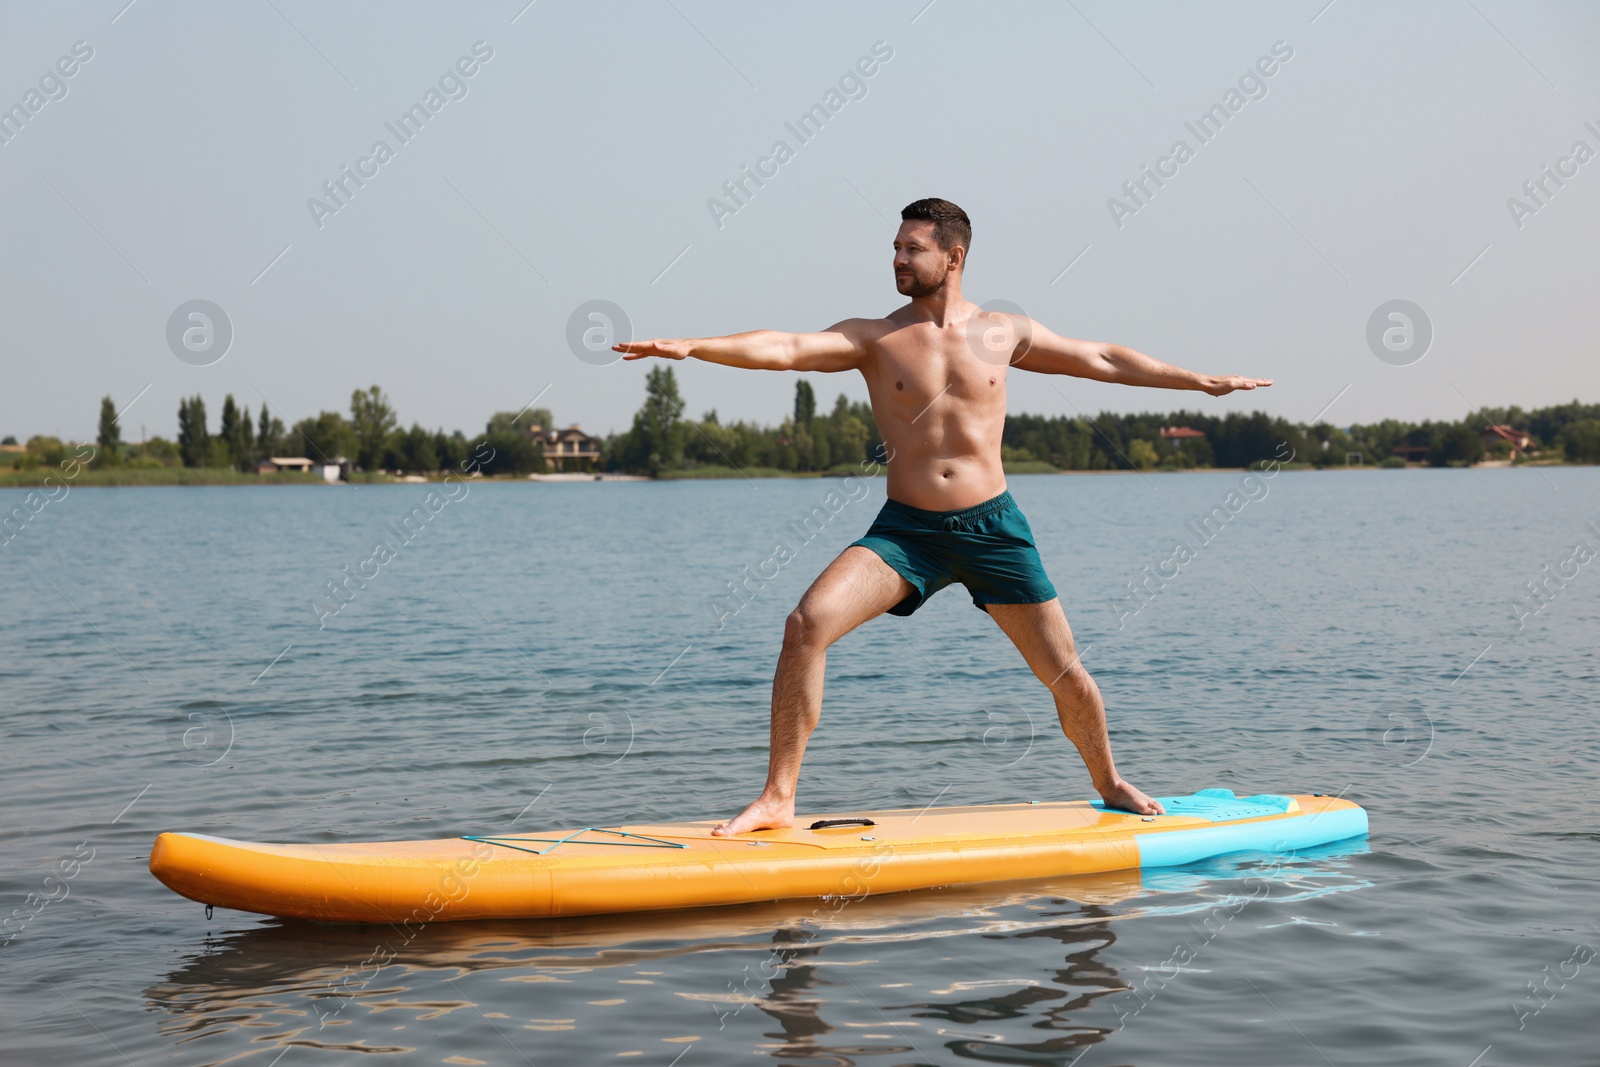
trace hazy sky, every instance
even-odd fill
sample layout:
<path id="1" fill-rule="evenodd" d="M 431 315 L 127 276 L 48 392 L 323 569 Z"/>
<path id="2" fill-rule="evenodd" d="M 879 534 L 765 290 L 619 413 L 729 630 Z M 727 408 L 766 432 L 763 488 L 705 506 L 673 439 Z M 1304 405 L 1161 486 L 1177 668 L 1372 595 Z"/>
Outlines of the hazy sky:
<path id="1" fill-rule="evenodd" d="M 1593 316 L 1600 242 L 1600 4 L 1514 2 L 968 3 L 957 0 L 746 5 L 690 0 L 444 4 L 107 0 L 0 7 L 1 107 L 0 182 L 0 434 L 92 437 L 101 395 L 128 405 L 123 436 L 173 435 L 178 397 L 200 392 L 215 418 L 225 392 L 256 410 L 265 396 L 286 420 L 347 405 L 352 389 L 381 383 L 404 422 L 477 432 L 491 412 L 538 403 L 596 433 L 625 428 L 642 398 L 646 363 L 593 365 L 568 348 L 568 320 L 582 303 L 603 298 L 626 310 L 634 336 L 694 336 L 765 327 L 804 330 L 896 307 L 889 248 L 901 206 L 925 195 L 956 200 L 974 219 L 967 296 L 1011 301 L 1061 334 L 1120 342 L 1192 369 L 1275 377 L 1274 389 L 1220 399 L 1011 373 L 1011 412 L 1264 409 L 1296 420 L 1461 417 L 1472 405 L 1600 400 Z M 677 363 L 689 411 L 775 423 L 791 406 L 794 376 Z M 190 300 L 212 301 L 232 323 L 232 345 L 216 363 L 200 332 L 175 356 L 168 321 Z M 1399 320 L 1381 319 L 1400 352 L 1380 361 L 1367 339 L 1373 311 L 1398 298 L 1422 308 L 1434 337 L 1419 362 Z M 813 375 L 821 405 L 866 393 L 857 375 Z M 739 205 L 722 191 L 747 168 L 768 173 Z M 791 127 L 816 104 L 827 117 L 803 139 Z M 414 103 L 426 118 L 419 131 L 399 126 Z"/>

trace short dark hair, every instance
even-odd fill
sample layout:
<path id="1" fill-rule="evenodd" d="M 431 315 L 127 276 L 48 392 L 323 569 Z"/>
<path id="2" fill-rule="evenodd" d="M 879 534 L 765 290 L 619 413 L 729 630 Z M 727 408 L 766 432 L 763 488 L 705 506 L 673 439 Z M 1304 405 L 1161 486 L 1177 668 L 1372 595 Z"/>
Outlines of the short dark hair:
<path id="1" fill-rule="evenodd" d="M 933 237 L 942 250 L 948 250 L 959 245 L 970 252 L 971 230 L 970 220 L 965 211 L 952 202 L 939 198 L 924 198 L 907 205 L 901 212 L 902 221 L 930 221 L 934 223 Z"/>

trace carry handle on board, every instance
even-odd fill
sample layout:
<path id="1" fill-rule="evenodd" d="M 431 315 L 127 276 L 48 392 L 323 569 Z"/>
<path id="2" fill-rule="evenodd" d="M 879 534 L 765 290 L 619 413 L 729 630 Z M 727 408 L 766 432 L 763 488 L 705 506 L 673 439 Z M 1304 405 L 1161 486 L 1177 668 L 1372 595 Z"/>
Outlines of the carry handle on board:
<path id="1" fill-rule="evenodd" d="M 860 826 L 869 827 L 877 825 L 872 819 L 863 817 L 831 819 L 817 820 L 810 825 L 809 829 L 815 830 L 848 826 Z"/>

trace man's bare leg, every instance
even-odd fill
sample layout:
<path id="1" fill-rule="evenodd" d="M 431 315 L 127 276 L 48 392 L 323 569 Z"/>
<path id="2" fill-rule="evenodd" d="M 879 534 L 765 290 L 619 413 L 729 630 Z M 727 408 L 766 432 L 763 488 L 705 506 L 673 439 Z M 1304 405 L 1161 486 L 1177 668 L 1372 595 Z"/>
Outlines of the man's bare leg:
<path id="1" fill-rule="evenodd" d="M 909 582 L 872 551 L 860 546 L 850 546 L 818 576 L 786 621 L 783 644 L 774 677 L 771 711 L 771 745 L 767 783 L 761 795 L 737 816 L 715 827 L 712 834 L 723 836 L 759 829 L 787 827 L 792 824 L 796 785 L 807 740 L 820 719 L 827 648 L 854 628 L 886 611 L 915 591 Z"/>
<path id="2" fill-rule="evenodd" d="M 1108 806 L 1141 814 L 1163 814 L 1163 806 L 1123 780 L 1117 772 L 1111 754 L 1103 702 L 1096 683 L 1079 663 L 1070 628 L 1057 598 L 1040 604 L 987 605 L 989 614 L 1019 649 L 1032 671 L 1052 691 L 1062 729 L 1078 750 L 1091 775 L 1092 783 Z"/>

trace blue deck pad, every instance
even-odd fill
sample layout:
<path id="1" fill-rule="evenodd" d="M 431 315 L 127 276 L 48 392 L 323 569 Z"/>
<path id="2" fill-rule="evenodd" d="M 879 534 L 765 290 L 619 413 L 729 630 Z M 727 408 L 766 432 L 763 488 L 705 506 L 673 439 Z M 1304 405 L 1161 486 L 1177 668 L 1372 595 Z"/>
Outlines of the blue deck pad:
<path id="1" fill-rule="evenodd" d="M 1241 798 L 1228 789 L 1212 788 L 1186 796 L 1158 798 L 1168 816 L 1198 817 L 1215 825 L 1195 826 L 1164 832 L 1157 831 L 1163 816 L 1143 816 L 1151 832 L 1136 834 L 1142 868 L 1172 867 L 1237 852 L 1260 852 L 1290 854 L 1368 833 L 1368 813 L 1359 807 L 1334 809 L 1312 814 L 1292 814 L 1296 804 L 1290 796 L 1262 794 Z M 1240 822 L 1273 815 L 1289 817 L 1263 822 Z M 1100 801 L 1092 801 L 1094 808 L 1113 811 Z"/>
<path id="2" fill-rule="evenodd" d="M 1367 834 L 1369 828 L 1368 813 L 1358 806 L 1287 817 L 1266 822 L 1214 825 L 1164 833 L 1158 832 L 1135 834 L 1142 868 L 1177 866 L 1236 852 L 1261 852 L 1286 855 Z"/>
<path id="3" fill-rule="evenodd" d="M 1156 798 L 1168 814 L 1203 818 L 1215 823 L 1280 814 L 1290 811 L 1294 801 L 1288 795 L 1260 794 L 1240 799 L 1229 789 L 1212 788 L 1198 791 L 1192 795 Z M 1107 810 L 1103 801 L 1092 801 L 1094 807 Z"/>
<path id="4" fill-rule="evenodd" d="M 1215 825 L 1191 827 L 1164 832 L 1157 831 L 1163 816 L 1144 817 L 1151 832 L 1136 834 L 1142 868 L 1172 867 L 1238 852 L 1290 854 L 1368 833 L 1368 813 L 1357 807 L 1294 815 L 1294 799 L 1284 795 L 1264 794 L 1241 798 L 1228 789 L 1206 789 L 1187 796 L 1158 798 L 1169 816 L 1199 817 Z M 1276 815 L 1289 817 L 1263 822 L 1239 822 L 1243 820 Z M 1102 802 L 1094 801 L 1093 807 L 1109 811 Z"/>

